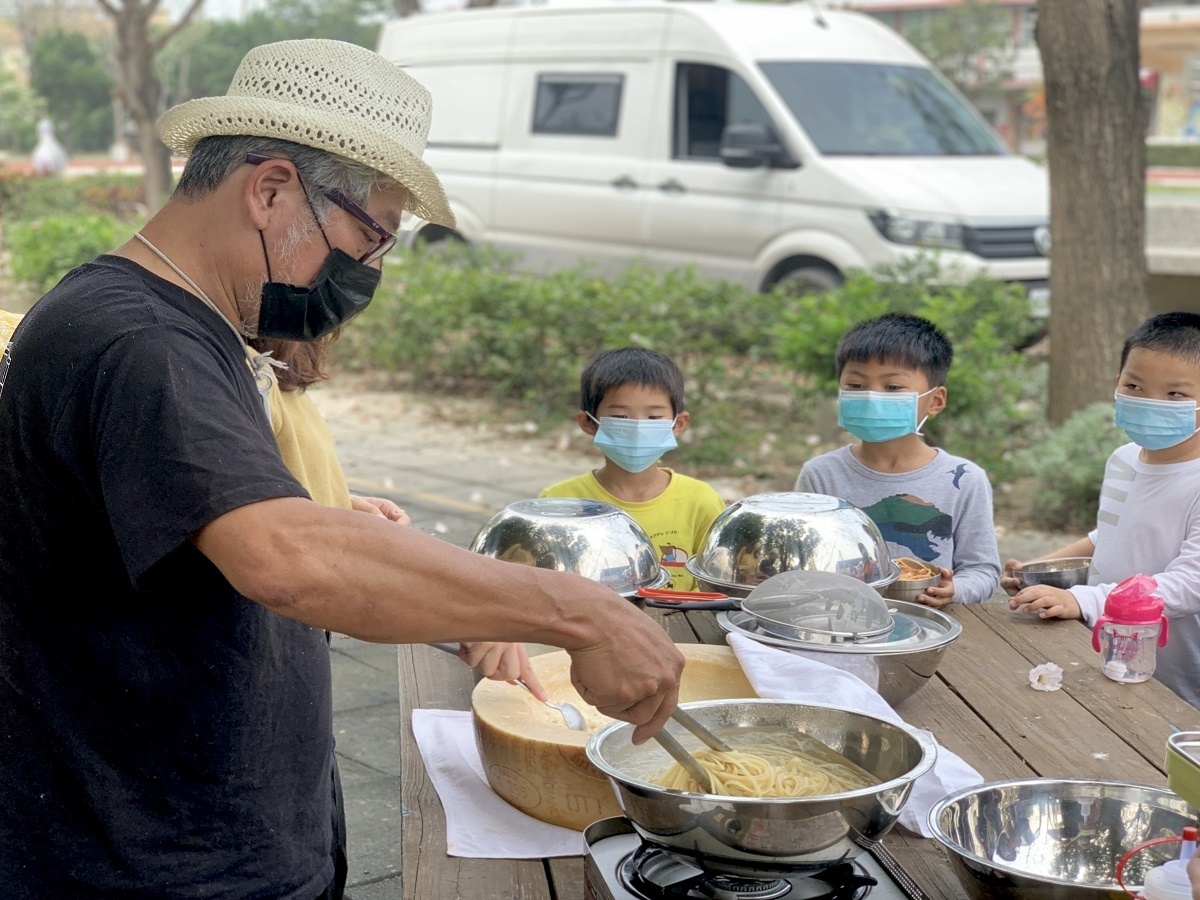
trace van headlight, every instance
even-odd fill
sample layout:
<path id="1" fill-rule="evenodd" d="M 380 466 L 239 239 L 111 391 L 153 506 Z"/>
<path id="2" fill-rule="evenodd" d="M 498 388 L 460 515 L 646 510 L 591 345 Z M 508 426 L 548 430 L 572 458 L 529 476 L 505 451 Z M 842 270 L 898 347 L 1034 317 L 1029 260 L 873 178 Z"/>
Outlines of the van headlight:
<path id="1" fill-rule="evenodd" d="M 871 222 L 885 239 L 898 244 L 947 249 L 963 249 L 964 230 L 961 224 L 949 218 L 937 218 L 924 215 L 876 210 L 868 213 Z"/>

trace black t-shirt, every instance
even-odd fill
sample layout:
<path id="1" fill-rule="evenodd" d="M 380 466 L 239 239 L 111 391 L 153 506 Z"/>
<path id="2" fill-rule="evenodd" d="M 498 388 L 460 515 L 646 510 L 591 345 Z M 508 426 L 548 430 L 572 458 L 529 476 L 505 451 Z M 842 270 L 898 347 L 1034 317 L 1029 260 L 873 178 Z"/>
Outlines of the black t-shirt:
<path id="1" fill-rule="evenodd" d="M 280 616 L 238 594 L 188 539 L 201 527 L 242 504 L 307 494 L 284 467 L 237 335 L 197 299 L 124 259 L 105 256 L 71 273 L 26 315 L 0 364 L 0 891 L 5 898 L 313 898 L 331 880 L 330 841 L 331 696 L 328 652 L 322 631 Z"/>

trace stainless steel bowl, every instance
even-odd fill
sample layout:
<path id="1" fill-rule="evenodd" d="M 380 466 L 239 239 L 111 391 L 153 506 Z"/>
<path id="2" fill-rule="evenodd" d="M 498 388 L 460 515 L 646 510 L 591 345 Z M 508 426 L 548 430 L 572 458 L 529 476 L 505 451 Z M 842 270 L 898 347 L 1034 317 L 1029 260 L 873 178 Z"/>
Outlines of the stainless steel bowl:
<path id="1" fill-rule="evenodd" d="M 701 548 L 684 566 L 703 585 L 738 597 L 727 588 L 746 590 L 772 576 L 795 568 L 854 576 L 881 591 L 899 576 L 899 568 L 894 564 L 879 529 L 866 513 L 847 502 L 831 496 L 798 492 L 753 495 L 731 505 L 714 520 Z"/>
<path id="2" fill-rule="evenodd" d="M 1116 883 L 1115 867 L 1123 854 L 1143 841 L 1168 834 L 1179 834 L 1184 825 L 1194 824 L 1196 813 L 1187 803 L 1167 789 L 1125 782 L 1064 779 L 1032 779 L 989 783 L 946 796 L 930 810 L 929 823 L 936 839 L 946 848 L 954 870 L 968 896 L 977 900 L 1092 900 L 1125 896 Z M 1164 852 L 1153 846 L 1133 857 L 1122 875 L 1127 885 L 1142 885 L 1147 869 L 1177 855 L 1178 848 L 1167 844 Z"/>
<path id="3" fill-rule="evenodd" d="M 906 578 L 901 577 L 887 586 L 884 592 L 884 596 L 889 599 L 910 602 L 919 602 L 918 597 L 928 588 L 939 584 L 941 580 L 941 572 L 926 577 Z"/>
<path id="4" fill-rule="evenodd" d="M 878 692 L 890 704 L 895 705 L 915 693 L 934 675 L 947 649 L 962 633 L 962 625 L 946 612 L 920 604 L 901 601 L 886 601 L 895 624 L 890 633 L 881 639 L 863 642 L 814 646 L 783 638 L 762 629 L 753 616 L 739 611 L 718 613 L 716 619 L 720 628 L 852 673 Z"/>
<path id="5" fill-rule="evenodd" d="M 613 782 L 621 808 L 644 839 L 664 848 L 683 861 L 693 864 L 702 857 L 704 869 L 731 874 L 762 874 L 831 865 L 860 853 L 859 840 L 877 841 L 893 826 L 910 793 L 914 780 L 934 765 L 936 746 L 930 737 L 918 730 L 861 713 L 830 706 L 773 700 L 718 700 L 682 704 L 699 722 L 721 734 L 736 728 L 786 727 L 810 735 L 881 779 L 881 784 L 863 789 L 815 798 L 763 798 L 727 797 L 666 789 L 629 771 L 667 771 L 673 760 L 654 742 L 633 746 L 633 726 L 616 721 L 594 734 L 587 744 L 587 758 Z M 700 749 L 698 740 L 672 722 L 666 728 L 690 750 Z"/>
<path id="6" fill-rule="evenodd" d="M 1037 561 L 1023 564 L 1022 568 L 1013 573 L 1023 587 L 1036 584 L 1043 584 L 1064 589 L 1087 583 L 1092 558 L 1061 558 Z"/>
<path id="7" fill-rule="evenodd" d="M 471 551 L 502 560 L 574 573 L 606 585 L 624 596 L 633 596 L 639 588 L 657 588 L 669 581 L 669 573 L 659 565 L 660 556 L 646 533 L 630 515 L 612 505 L 594 500 L 570 498 L 542 498 L 515 502 L 494 515 L 477 533 L 470 546 Z"/>

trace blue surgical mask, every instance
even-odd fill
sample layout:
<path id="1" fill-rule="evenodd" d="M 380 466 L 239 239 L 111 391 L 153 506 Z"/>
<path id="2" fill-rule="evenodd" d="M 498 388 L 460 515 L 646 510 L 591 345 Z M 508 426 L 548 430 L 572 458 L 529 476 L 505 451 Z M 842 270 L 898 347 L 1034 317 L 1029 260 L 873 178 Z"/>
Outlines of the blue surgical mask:
<path id="1" fill-rule="evenodd" d="M 918 399 L 932 392 L 935 388 L 920 394 L 913 392 L 888 392 L 840 390 L 838 399 L 839 425 L 861 440 L 868 443 L 880 443 L 896 439 L 912 433 L 919 433 L 927 417 L 918 421 Z"/>
<path id="2" fill-rule="evenodd" d="M 1197 433 L 1196 420 L 1197 405 L 1195 401 L 1169 401 L 1130 396 L 1117 392 L 1115 396 L 1115 424 L 1125 432 L 1131 440 L 1146 450 L 1159 450 L 1176 446 Z"/>
<path id="3" fill-rule="evenodd" d="M 597 417 L 587 414 L 598 426 L 593 443 L 608 459 L 627 472 L 638 473 L 650 467 L 666 452 L 677 447 L 673 431 L 675 420 L 634 419 L 610 417 Z"/>

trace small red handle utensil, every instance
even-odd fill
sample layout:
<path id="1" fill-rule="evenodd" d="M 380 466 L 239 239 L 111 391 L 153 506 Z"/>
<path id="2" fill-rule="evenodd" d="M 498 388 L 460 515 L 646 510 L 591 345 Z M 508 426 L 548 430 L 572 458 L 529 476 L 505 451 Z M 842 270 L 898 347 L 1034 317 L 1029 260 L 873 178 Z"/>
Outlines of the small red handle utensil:
<path id="1" fill-rule="evenodd" d="M 689 592 L 647 588 L 639 588 L 635 594 L 644 601 L 645 606 L 667 609 L 702 610 L 721 610 L 732 611 L 740 608 L 738 601 L 722 593 L 693 591 Z"/>

